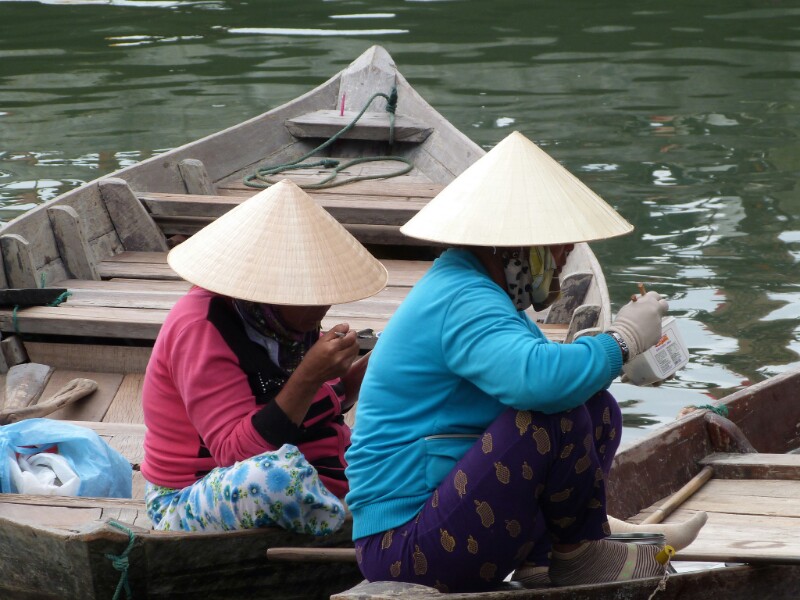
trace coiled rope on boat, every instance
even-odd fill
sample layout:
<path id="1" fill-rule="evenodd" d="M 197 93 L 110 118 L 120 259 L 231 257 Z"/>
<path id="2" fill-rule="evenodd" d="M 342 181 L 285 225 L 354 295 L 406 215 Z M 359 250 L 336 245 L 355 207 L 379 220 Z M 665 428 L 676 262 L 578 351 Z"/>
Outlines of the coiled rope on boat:
<path id="1" fill-rule="evenodd" d="M 277 174 L 292 170 L 319 167 L 333 170 L 330 174 L 320 181 L 312 184 L 297 184 L 304 189 L 321 189 L 334 187 L 358 181 L 374 179 L 381 179 L 399 176 L 410 172 L 414 166 L 410 161 L 403 157 L 391 155 L 383 156 L 361 157 L 342 163 L 336 159 L 327 158 L 308 163 L 302 162 L 310 157 L 317 154 L 331 145 L 354 127 L 376 98 L 383 97 L 387 102 L 385 109 L 389 114 L 390 123 L 389 130 L 389 144 L 394 145 L 395 116 L 397 105 L 398 96 L 396 86 L 388 95 L 379 91 L 370 97 L 361 110 L 352 121 L 322 144 L 293 161 L 272 166 L 259 168 L 256 172 L 244 178 L 243 183 L 250 187 L 263 189 L 278 182 L 272 179 Z M 404 163 L 405 166 L 391 173 L 375 175 L 360 175 L 337 181 L 333 181 L 341 171 L 358 164 L 379 161 L 392 161 Z"/>

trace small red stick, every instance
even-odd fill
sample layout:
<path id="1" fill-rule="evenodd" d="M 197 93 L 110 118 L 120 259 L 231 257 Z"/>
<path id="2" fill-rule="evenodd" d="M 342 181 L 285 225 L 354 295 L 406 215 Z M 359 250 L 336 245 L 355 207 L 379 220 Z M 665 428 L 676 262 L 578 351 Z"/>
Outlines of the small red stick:
<path id="1" fill-rule="evenodd" d="M 342 97 L 340 113 L 340 116 L 344 116 L 345 106 L 346 93 L 343 93 Z"/>

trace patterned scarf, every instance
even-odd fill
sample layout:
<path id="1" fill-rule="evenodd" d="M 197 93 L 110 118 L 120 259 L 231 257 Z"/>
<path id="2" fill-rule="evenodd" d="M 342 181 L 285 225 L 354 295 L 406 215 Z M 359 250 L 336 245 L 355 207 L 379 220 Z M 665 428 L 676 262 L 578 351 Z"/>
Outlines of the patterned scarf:
<path id="1" fill-rule="evenodd" d="M 531 247 L 529 253 L 527 248 L 522 248 L 507 250 L 501 254 L 508 292 L 518 311 L 522 311 L 533 305 L 535 311 L 540 311 L 549 306 L 560 296 L 560 286 L 556 272 L 556 264 L 549 247 Z"/>
<path id="2" fill-rule="evenodd" d="M 234 305 L 243 321 L 249 338 L 266 349 L 276 365 L 288 374 L 292 373 L 298 366 L 309 349 L 319 337 L 319 329 L 308 332 L 296 332 L 288 328 L 271 305 L 252 302 L 236 299 Z"/>

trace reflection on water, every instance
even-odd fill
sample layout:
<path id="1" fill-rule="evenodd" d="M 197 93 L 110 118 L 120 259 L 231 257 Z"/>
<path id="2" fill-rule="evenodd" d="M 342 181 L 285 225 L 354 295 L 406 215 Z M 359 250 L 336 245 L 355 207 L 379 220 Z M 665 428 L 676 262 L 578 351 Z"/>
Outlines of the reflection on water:
<path id="1" fill-rule="evenodd" d="M 701 403 L 800 363 L 800 313 L 798 212 L 800 49 L 795 22 L 800 11 L 795 2 L 776 0 L 763 7 L 741 0 L 671 4 L 624 1 L 602 6 L 590 0 L 474 3 L 451 0 L 364 3 L 356 0 L 314 1 L 264 5 L 243 0 L 216 1 L 0 2 L 0 219 L 5 220 L 86 181 L 253 116 L 296 97 L 343 67 L 374 42 L 388 48 L 407 79 L 447 118 L 487 149 L 515 128 L 529 136 L 617 208 L 637 228 L 632 235 L 592 245 L 606 271 L 612 300 L 618 309 L 641 282 L 666 294 L 693 356 L 689 366 L 659 389 L 614 384 L 614 393 L 625 402 L 627 439 L 674 417 L 683 405 Z"/>
<path id="2" fill-rule="evenodd" d="M 321 29 L 269 28 L 254 28 L 232 28 L 227 31 L 232 34 L 257 35 L 298 36 L 345 37 L 370 37 L 409 33 L 409 30 L 399 29 L 361 29 L 355 30 Z"/>

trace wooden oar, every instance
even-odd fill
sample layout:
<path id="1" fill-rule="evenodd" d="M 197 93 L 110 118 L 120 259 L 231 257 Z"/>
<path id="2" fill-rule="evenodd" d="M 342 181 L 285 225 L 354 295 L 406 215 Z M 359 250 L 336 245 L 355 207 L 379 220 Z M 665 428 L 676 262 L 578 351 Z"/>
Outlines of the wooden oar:
<path id="1" fill-rule="evenodd" d="M 660 523 L 695 493 L 713 476 L 714 472 L 713 467 L 709 466 L 705 466 L 700 472 L 674 494 L 650 515 L 642 521 L 642 524 L 653 524 Z"/>
<path id="2" fill-rule="evenodd" d="M 53 368 L 47 365 L 36 363 L 25 363 L 13 366 L 7 371 L 5 385 L 5 399 L 3 407 L 4 412 L 13 412 L 35 404 L 42 394 L 54 370 Z"/>

